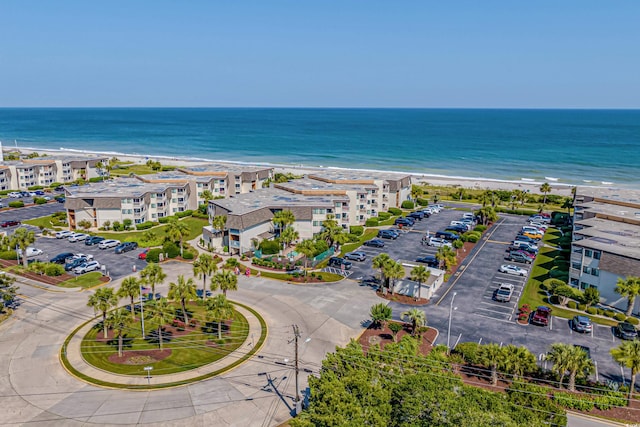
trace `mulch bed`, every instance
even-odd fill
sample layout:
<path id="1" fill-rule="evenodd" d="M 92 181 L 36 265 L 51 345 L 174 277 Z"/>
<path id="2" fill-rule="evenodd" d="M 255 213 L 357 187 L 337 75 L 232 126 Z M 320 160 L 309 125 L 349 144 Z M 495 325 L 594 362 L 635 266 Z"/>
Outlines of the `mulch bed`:
<path id="1" fill-rule="evenodd" d="M 363 347 L 365 351 L 372 345 L 379 344 L 382 349 L 384 348 L 386 344 L 393 343 L 393 335 L 388 326 L 381 328 L 376 328 L 372 325 L 370 325 L 359 338 L 359 342 Z M 422 333 L 422 339 L 419 348 L 419 352 L 422 354 L 428 354 L 431 350 L 433 341 L 436 339 L 437 333 L 435 329 L 429 328 L 426 332 Z M 400 341 L 403 336 L 411 333 L 411 324 L 402 323 L 403 329 L 399 331 L 396 337 L 396 341 Z"/>
<path id="2" fill-rule="evenodd" d="M 119 364 L 136 365 L 140 365 L 158 362 L 170 356 L 173 350 L 169 349 L 163 349 L 162 351 L 158 349 L 151 350 L 123 351 L 123 355 L 120 357 L 117 353 L 113 354 L 108 357 L 109 362 Z"/>
<path id="3" fill-rule="evenodd" d="M 376 293 L 379 297 L 391 301 L 398 302 L 405 305 L 418 306 L 422 306 L 427 304 L 431 301 L 425 298 L 415 299 L 412 297 L 406 295 L 386 293 L 386 294 L 380 290 L 377 290 Z"/>

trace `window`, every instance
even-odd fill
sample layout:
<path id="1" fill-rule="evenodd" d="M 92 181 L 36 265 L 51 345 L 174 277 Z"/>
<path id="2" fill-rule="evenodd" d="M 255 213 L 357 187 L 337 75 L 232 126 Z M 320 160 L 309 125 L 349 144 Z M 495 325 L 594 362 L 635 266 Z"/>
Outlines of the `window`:
<path id="1" fill-rule="evenodd" d="M 590 274 L 591 270 L 591 268 L 587 266 L 584 266 L 583 268 L 583 272 L 587 274 Z"/>
<path id="2" fill-rule="evenodd" d="M 574 253 L 582 253 L 583 251 L 584 250 L 580 247 L 574 247 L 573 250 Z"/>
<path id="3" fill-rule="evenodd" d="M 313 214 L 325 214 L 326 212 L 326 210 L 324 209 L 316 208 L 314 209 L 313 210 Z"/>
<path id="4" fill-rule="evenodd" d="M 584 282 L 580 282 L 580 287 L 581 289 L 585 289 L 589 287 L 589 284 Z"/>
<path id="5" fill-rule="evenodd" d="M 601 257 L 601 252 L 599 251 L 593 251 L 593 258 L 597 260 L 599 260 Z"/>
<path id="6" fill-rule="evenodd" d="M 177 211 L 177 208 L 173 208 L 172 211 L 174 213 L 178 212 Z"/>
<path id="7" fill-rule="evenodd" d="M 156 208 L 156 204 L 154 203 L 152 203 L 151 206 L 151 208 Z"/>
<path id="8" fill-rule="evenodd" d="M 157 216 L 157 214 L 153 213 L 151 215 L 152 218 L 156 218 Z"/>
<path id="9" fill-rule="evenodd" d="M 572 278 L 570 282 L 571 285 L 576 287 L 579 286 L 579 280 L 577 279 Z"/>
<path id="10" fill-rule="evenodd" d="M 591 271 L 591 275 L 595 276 L 599 276 L 599 269 L 595 268 L 592 268 Z"/>
<path id="11" fill-rule="evenodd" d="M 316 227 L 321 226 L 322 222 L 320 221 L 313 221 L 313 226 Z"/>
<path id="12" fill-rule="evenodd" d="M 586 249 L 585 249 L 584 253 L 585 257 L 590 257 L 591 259 L 592 255 L 592 250 Z"/>

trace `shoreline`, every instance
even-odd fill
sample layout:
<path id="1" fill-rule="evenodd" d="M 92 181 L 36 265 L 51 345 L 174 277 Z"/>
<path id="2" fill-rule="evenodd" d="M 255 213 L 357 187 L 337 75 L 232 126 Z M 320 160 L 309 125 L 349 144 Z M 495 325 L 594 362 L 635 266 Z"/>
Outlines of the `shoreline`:
<path id="1" fill-rule="evenodd" d="M 38 152 L 53 155 L 80 155 L 118 157 L 120 160 L 143 164 L 150 159 L 172 166 L 183 166 L 199 164 L 208 162 L 255 167 L 270 167 L 279 173 L 306 174 L 321 171 L 354 171 L 368 173 L 410 175 L 416 181 L 413 183 L 435 186 L 442 186 L 461 187 L 474 190 L 526 190 L 530 193 L 541 194 L 539 188 L 545 181 L 553 188 L 551 194 L 571 196 L 571 189 L 577 185 L 557 182 L 557 178 L 551 178 L 547 181 L 524 180 L 513 180 L 465 176 L 432 174 L 416 172 L 390 171 L 359 168 L 352 168 L 333 166 L 324 166 L 292 165 L 258 161 L 252 162 L 221 160 L 193 157 L 181 157 L 161 155 L 148 155 L 136 153 L 125 153 L 113 151 L 82 150 L 62 147 L 58 149 L 31 147 L 18 147 L 17 150 L 22 153 Z M 603 183 L 601 186 L 586 182 L 578 186 L 597 188 L 616 188 Z M 16 151 L 15 147 L 2 147 L 5 152 Z"/>

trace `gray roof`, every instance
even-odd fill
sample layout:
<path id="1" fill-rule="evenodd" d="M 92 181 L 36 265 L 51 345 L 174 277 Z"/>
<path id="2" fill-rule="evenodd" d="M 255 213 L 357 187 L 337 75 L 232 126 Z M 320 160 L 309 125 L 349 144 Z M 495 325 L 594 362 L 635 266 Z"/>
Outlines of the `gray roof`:
<path id="1" fill-rule="evenodd" d="M 390 185 L 395 182 L 396 186 L 391 191 L 397 190 L 397 185 L 406 186 L 411 180 L 411 175 L 407 174 L 403 174 L 386 172 L 373 172 L 357 170 L 339 169 L 328 169 L 315 172 L 309 174 L 309 178 L 316 179 L 328 182 L 339 183 L 350 183 L 357 184 L 372 183 L 377 180 L 382 180 L 387 181 Z"/>
<path id="2" fill-rule="evenodd" d="M 576 187 L 576 199 L 579 200 L 585 197 L 585 200 L 592 199 L 612 204 L 636 205 L 640 208 L 640 190 L 628 189 L 596 188 L 592 187 Z"/>
<path id="3" fill-rule="evenodd" d="M 601 218 L 594 217 L 578 221 L 575 223 L 583 228 L 574 232 L 574 245 L 619 255 L 635 259 L 640 261 L 640 226 L 632 224 L 608 220 Z M 585 237 L 580 240 L 575 240 L 576 235 Z"/>
<path id="4" fill-rule="evenodd" d="M 263 167 L 252 165 L 245 165 L 233 163 L 212 163 L 190 166 L 183 166 L 177 169 L 191 175 L 212 176 L 216 176 L 220 177 L 229 175 L 242 176 L 242 180 L 250 180 L 257 176 L 260 179 L 265 179 L 272 173 L 273 169 L 272 167 Z"/>
<path id="5" fill-rule="evenodd" d="M 139 198 L 143 197 L 147 193 L 161 193 L 172 188 L 185 188 L 188 184 L 174 183 L 149 183 L 143 182 L 135 178 L 121 178 L 117 179 L 75 187 L 69 186 L 65 187 L 68 198 L 78 197 L 79 198 L 108 198 L 113 197 L 120 198 L 124 197 Z"/>
<path id="6" fill-rule="evenodd" d="M 307 178 L 296 179 L 283 183 L 278 183 L 274 184 L 274 187 L 291 192 L 310 195 L 337 194 L 345 194 L 346 191 L 356 191 L 359 193 L 366 193 L 368 189 L 377 189 L 376 185 L 370 184 L 333 183 Z"/>

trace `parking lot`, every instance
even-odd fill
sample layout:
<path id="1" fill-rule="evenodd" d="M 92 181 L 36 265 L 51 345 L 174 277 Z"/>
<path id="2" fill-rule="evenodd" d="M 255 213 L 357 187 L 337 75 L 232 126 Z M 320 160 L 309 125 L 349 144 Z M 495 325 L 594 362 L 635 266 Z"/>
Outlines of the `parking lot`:
<path id="1" fill-rule="evenodd" d="M 56 212 L 64 211 L 64 204 L 53 201 L 42 205 L 36 205 L 19 208 L 14 208 L 2 211 L 0 211 L 0 222 L 10 220 L 16 220 L 21 221 L 50 215 Z M 3 204 L 7 204 L 10 201 L 24 200 L 25 204 L 33 202 L 32 198 L 22 198 L 20 199 L 2 199 Z"/>

